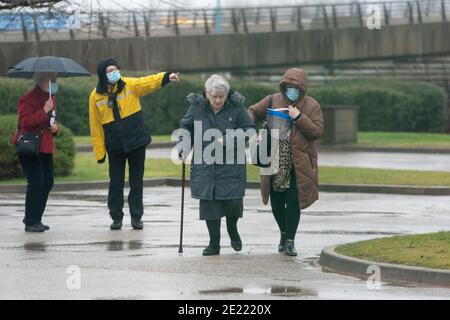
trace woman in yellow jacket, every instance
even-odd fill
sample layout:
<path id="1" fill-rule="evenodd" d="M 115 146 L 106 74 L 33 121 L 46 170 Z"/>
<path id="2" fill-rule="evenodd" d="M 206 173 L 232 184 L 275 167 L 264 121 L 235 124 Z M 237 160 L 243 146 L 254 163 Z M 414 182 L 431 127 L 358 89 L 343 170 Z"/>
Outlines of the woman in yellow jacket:
<path id="1" fill-rule="evenodd" d="M 91 92 L 89 107 L 91 137 L 95 155 L 99 164 L 103 164 L 108 156 L 110 181 L 108 199 L 108 205 L 113 222 L 110 230 L 118 230 L 122 229 L 124 198 L 124 187 L 126 162 L 128 159 L 130 190 L 128 200 L 130 211 L 132 227 L 136 230 L 143 230 L 142 216 L 144 212 L 143 205 L 143 179 L 147 144 L 151 144 L 151 137 L 145 126 L 140 101 L 141 97 L 160 89 L 171 82 L 180 82 L 179 74 L 164 72 L 141 78 L 122 78 L 118 64 L 114 59 L 108 59 L 101 62 L 98 67 L 98 75 L 99 81 L 97 87 Z"/>

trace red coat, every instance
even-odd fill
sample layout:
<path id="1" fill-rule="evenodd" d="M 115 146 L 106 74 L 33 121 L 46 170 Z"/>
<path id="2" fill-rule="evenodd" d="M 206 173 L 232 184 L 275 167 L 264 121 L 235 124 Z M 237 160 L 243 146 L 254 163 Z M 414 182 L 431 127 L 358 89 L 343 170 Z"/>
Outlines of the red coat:
<path id="1" fill-rule="evenodd" d="M 18 111 L 21 130 L 23 133 L 32 132 L 41 132 L 41 138 L 40 153 L 51 154 L 55 153 L 55 143 L 54 136 L 50 130 L 50 119 L 49 115 L 45 113 L 44 108 L 46 102 L 49 98 L 49 94 L 41 89 L 38 85 L 35 88 L 19 99 L 18 107 Z M 17 130 L 13 138 L 13 144 L 17 144 L 18 135 Z M 56 100 L 54 96 L 52 98 L 56 109 Z"/>

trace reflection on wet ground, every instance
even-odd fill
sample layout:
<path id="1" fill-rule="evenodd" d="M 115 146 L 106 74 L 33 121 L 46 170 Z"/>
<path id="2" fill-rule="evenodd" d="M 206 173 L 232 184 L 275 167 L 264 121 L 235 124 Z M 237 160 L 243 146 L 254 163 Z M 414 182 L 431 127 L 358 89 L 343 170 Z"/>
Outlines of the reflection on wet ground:
<path id="1" fill-rule="evenodd" d="M 43 252 L 46 251 L 47 247 L 45 243 L 41 242 L 30 242 L 32 243 L 27 243 L 24 245 L 24 249 L 28 251 L 39 251 Z"/>
<path id="2" fill-rule="evenodd" d="M 70 248 L 79 247 L 105 247 L 107 251 L 116 251 L 135 250 L 144 249 L 144 242 L 140 240 L 132 240 L 130 241 L 116 241 L 94 242 L 87 243 L 69 244 L 47 244 L 43 242 L 29 242 L 24 244 L 23 248 L 28 251 L 46 251 L 50 249 L 63 248 L 72 247 Z M 14 246 L 9 248 L 2 248 L 5 249 L 16 249 Z M 156 247 L 154 246 L 146 246 L 146 248 Z"/>
<path id="3" fill-rule="evenodd" d="M 235 294 L 252 295 L 271 296 L 288 297 L 311 296 L 317 296 L 317 293 L 313 292 L 312 290 L 308 290 L 297 287 L 290 287 L 274 286 L 272 287 L 255 287 L 233 288 L 225 288 L 199 291 L 199 295 L 224 295 Z"/>

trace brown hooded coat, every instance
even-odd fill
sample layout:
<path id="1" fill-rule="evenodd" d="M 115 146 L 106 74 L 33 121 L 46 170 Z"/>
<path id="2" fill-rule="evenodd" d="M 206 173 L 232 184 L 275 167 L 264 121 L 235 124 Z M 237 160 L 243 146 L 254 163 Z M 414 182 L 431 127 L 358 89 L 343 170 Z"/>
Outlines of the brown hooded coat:
<path id="1" fill-rule="evenodd" d="M 300 119 L 296 123 L 291 137 L 293 158 L 297 182 L 297 186 L 299 202 L 301 209 L 306 209 L 319 199 L 319 194 L 317 141 L 324 135 L 324 125 L 323 116 L 320 105 L 315 99 L 306 95 L 308 87 L 306 74 L 302 69 L 294 68 L 287 71 L 280 84 L 280 93 L 273 95 L 272 109 L 286 108 L 291 105 L 299 110 L 302 114 Z M 256 123 L 265 119 L 270 99 L 270 95 L 257 104 L 248 109 Z M 268 205 L 270 192 L 271 176 L 261 176 L 261 191 L 264 204 Z M 301 92 L 301 96 L 298 101 L 291 103 L 284 93 L 286 87 L 294 87 L 299 88 Z"/>

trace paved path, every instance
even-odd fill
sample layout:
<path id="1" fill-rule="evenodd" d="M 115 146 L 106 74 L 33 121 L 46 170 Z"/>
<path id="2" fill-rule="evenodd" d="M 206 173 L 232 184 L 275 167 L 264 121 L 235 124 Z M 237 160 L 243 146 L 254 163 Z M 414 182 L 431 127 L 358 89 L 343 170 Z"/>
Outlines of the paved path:
<path id="1" fill-rule="evenodd" d="M 38 235 L 24 234 L 21 222 L 23 211 L 23 195 L 0 195 L 0 299 L 44 299 L 48 298 L 71 299 L 287 299 L 450 299 L 450 289 L 415 287 L 400 287 L 384 284 L 381 290 L 369 290 L 365 282 L 356 278 L 323 272 L 317 263 L 321 250 L 326 246 L 385 236 L 448 230 L 450 225 L 450 197 L 409 196 L 323 193 L 321 201 L 303 213 L 301 227 L 298 234 L 297 245 L 300 255 L 296 259 L 277 254 L 278 232 L 268 207 L 262 205 L 257 190 L 249 190 L 245 201 L 246 207 L 245 218 L 239 223 L 245 249 L 238 255 L 231 250 L 224 225 L 222 229 L 222 257 L 201 258 L 201 252 L 208 240 L 206 228 L 203 222 L 198 221 L 198 202 L 189 198 L 187 204 L 184 256 L 178 256 L 179 207 L 180 188 L 145 188 L 145 231 L 139 232 L 130 230 L 128 212 L 125 221 L 125 229 L 119 233 L 107 230 L 110 223 L 105 205 L 107 191 L 92 191 L 51 194 L 46 221 L 53 231 Z M 81 290 L 68 290 L 66 283 L 69 276 L 66 269 L 74 264 L 81 270 Z"/>
<path id="2" fill-rule="evenodd" d="M 319 166 L 325 166 L 348 167 L 406 170 L 435 171 L 450 172 L 450 154 L 430 154 L 408 153 L 374 152 L 327 151 L 319 152 Z M 147 151 L 147 156 L 151 158 L 171 158 L 172 149 L 151 149 Z"/>

